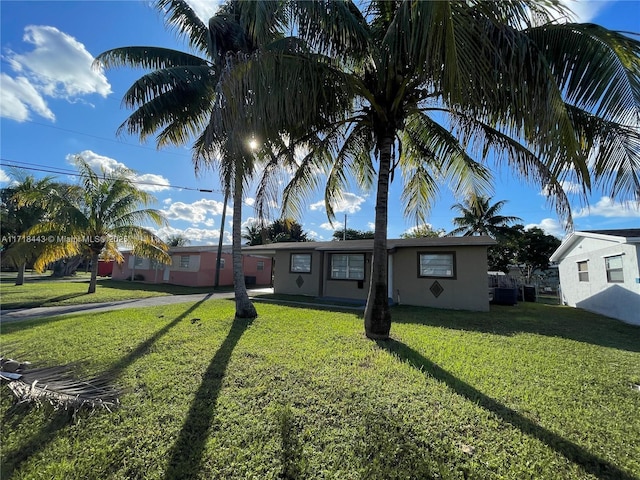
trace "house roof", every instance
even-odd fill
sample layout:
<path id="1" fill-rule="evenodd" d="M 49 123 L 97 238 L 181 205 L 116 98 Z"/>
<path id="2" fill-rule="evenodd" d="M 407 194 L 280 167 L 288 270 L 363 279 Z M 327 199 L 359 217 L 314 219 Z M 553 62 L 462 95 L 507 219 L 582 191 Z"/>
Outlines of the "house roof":
<path id="1" fill-rule="evenodd" d="M 295 250 L 302 251 L 373 251 L 373 239 L 366 240 L 329 241 L 325 242 L 289 242 L 273 243 L 265 245 L 247 246 L 242 248 L 243 252 L 248 253 L 273 254 L 277 251 Z M 496 241 L 487 236 L 466 236 L 462 237 L 446 237 L 426 238 L 392 239 L 387 239 L 387 250 L 392 251 L 398 248 L 419 247 L 423 248 L 434 247 L 479 246 L 488 246 L 496 244 Z"/>
<path id="2" fill-rule="evenodd" d="M 218 247 L 217 245 L 198 245 L 194 246 L 169 247 L 169 254 L 192 253 L 209 252 L 213 252 L 217 253 Z M 232 245 L 222 245 L 222 253 L 231 253 L 232 249 Z M 122 250 L 121 253 L 131 253 L 131 248 L 126 250 Z"/>
<path id="3" fill-rule="evenodd" d="M 626 243 L 635 244 L 640 244 L 640 229 L 615 229 L 611 230 L 595 230 L 574 232 L 567 237 L 558 248 L 550 257 L 550 261 L 560 261 L 568 251 L 582 238 L 591 238 L 609 241 L 622 244 Z"/>

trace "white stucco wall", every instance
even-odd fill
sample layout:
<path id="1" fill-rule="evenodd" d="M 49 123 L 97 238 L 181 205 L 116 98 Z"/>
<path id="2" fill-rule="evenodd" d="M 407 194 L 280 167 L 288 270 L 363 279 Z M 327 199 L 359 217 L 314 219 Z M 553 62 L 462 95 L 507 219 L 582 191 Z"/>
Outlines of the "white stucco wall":
<path id="1" fill-rule="evenodd" d="M 569 305 L 598 313 L 630 323 L 640 325 L 640 244 L 624 244 L 601 239 L 582 237 L 565 254 L 559 265 L 560 282 L 564 301 Z M 608 283 L 606 273 L 605 258 L 622 254 L 624 283 Z M 589 282 L 579 281 L 578 268 L 578 262 L 588 261 Z"/>

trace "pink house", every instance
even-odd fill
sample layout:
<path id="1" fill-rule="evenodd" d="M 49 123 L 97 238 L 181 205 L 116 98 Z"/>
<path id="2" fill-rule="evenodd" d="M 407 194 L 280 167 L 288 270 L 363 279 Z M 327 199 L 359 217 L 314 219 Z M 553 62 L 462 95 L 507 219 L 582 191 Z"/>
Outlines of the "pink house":
<path id="1" fill-rule="evenodd" d="M 217 246 L 188 246 L 171 248 L 169 252 L 172 258 L 172 265 L 165 265 L 146 258 L 135 256 L 128 252 L 123 252 L 124 262 L 120 264 L 114 264 L 112 276 L 113 280 L 124 280 L 133 278 L 150 283 L 164 283 L 188 286 L 214 286 L 217 254 Z M 243 255 L 243 268 L 245 275 L 245 282 L 247 286 L 258 285 L 271 285 L 272 271 L 272 258 L 255 255 Z M 224 286 L 233 285 L 231 246 L 224 246 L 222 252 L 219 285 Z"/>

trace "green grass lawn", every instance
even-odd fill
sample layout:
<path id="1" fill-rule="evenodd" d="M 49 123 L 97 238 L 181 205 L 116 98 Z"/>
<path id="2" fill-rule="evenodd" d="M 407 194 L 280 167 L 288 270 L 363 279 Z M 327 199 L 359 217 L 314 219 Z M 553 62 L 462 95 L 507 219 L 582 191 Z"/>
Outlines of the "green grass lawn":
<path id="1" fill-rule="evenodd" d="M 212 292 L 212 287 L 189 287 L 165 284 L 148 284 L 139 282 L 121 281 L 109 279 L 98 279 L 95 294 L 87 294 L 89 279 L 82 277 L 78 279 L 40 279 L 33 281 L 28 281 L 20 286 L 16 286 L 12 283 L 6 281 L 0 282 L 0 307 L 4 309 L 27 308 L 46 306 L 74 305 L 98 302 L 109 302 L 152 297 L 156 296 L 207 293 Z"/>
<path id="2" fill-rule="evenodd" d="M 31 352 L 32 359 L 52 364 L 79 360 L 84 374 L 110 373 L 125 392 L 116 411 L 81 412 L 74 420 L 68 412 L 55 412 L 49 407 L 17 406 L 5 384 L 0 391 L 2 478 L 111 479 L 217 478 L 222 479 L 429 479 L 434 478 L 511 479 L 630 479 L 640 477 L 640 391 L 631 387 L 640 381 L 640 328 L 567 307 L 527 303 L 511 307 L 494 306 L 489 314 L 404 307 L 393 308 L 392 342 L 375 342 L 365 339 L 359 314 L 267 304 L 258 305 L 260 316 L 252 322 L 233 320 L 233 301 L 211 300 L 197 303 L 79 315 L 12 323 L 2 327 L 2 344 L 16 343 L 19 350 Z"/>

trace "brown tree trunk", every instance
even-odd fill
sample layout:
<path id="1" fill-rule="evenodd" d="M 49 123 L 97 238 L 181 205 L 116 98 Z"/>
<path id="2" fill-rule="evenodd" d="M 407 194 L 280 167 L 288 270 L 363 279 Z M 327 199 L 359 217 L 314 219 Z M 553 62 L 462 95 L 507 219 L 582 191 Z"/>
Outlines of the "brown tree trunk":
<path id="1" fill-rule="evenodd" d="M 16 287 L 24 284 L 24 279 L 26 266 L 26 262 L 21 262 L 19 266 L 18 267 L 18 271 L 15 283 Z"/>
<path id="2" fill-rule="evenodd" d="M 236 307 L 236 317 L 241 318 L 253 318 L 257 317 L 257 312 L 247 293 L 244 275 L 242 253 L 241 249 L 242 245 L 241 227 L 242 217 L 243 172 L 242 159 L 238 159 L 235 169 L 235 175 L 233 189 L 233 216 L 232 239 L 233 272 L 234 284 L 234 292 Z"/>
<path id="3" fill-rule="evenodd" d="M 373 339 L 388 339 L 391 326 L 391 317 L 388 300 L 387 257 L 387 233 L 388 199 L 389 180 L 392 148 L 394 139 L 393 134 L 387 134 L 380 140 L 379 157 L 379 167 L 375 213 L 375 227 L 373 253 L 371 269 L 371 279 L 364 316 L 365 332 L 367 337 Z"/>
<path id="4" fill-rule="evenodd" d="M 98 266 L 99 252 L 92 252 L 91 259 L 91 275 L 88 292 L 86 293 L 90 294 L 95 293 L 96 289 L 98 270 Z"/>

